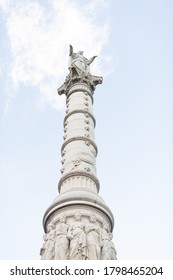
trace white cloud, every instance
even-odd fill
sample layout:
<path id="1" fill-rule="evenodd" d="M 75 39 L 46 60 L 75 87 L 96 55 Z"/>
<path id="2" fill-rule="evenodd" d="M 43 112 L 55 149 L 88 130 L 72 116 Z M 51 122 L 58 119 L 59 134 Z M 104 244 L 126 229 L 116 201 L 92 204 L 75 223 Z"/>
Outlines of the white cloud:
<path id="1" fill-rule="evenodd" d="M 3 12 L 7 12 L 8 9 L 10 4 L 10 0 L 0 0 L 0 8 Z"/>
<path id="2" fill-rule="evenodd" d="M 81 1 L 63 0 L 31 1 L 19 0 L 12 4 L 8 1 L 0 0 L 0 5 L 6 12 L 6 25 L 11 47 L 12 56 L 11 75 L 14 87 L 17 89 L 21 83 L 38 87 L 43 96 L 42 100 L 46 100 L 55 107 L 62 107 L 62 102 L 58 97 L 55 89 L 63 83 L 65 77 L 68 73 L 67 65 L 68 63 L 68 51 L 69 44 L 73 44 L 75 52 L 82 48 L 86 57 L 101 54 L 103 47 L 108 41 L 108 31 L 109 27 L 106 21 L 102 22 L 99 18 L 99 13 L 104 11 L 107 1 L 85 1 L 81 5 Z M 102 71 L 102 66 L 105 66 L 107 58 L 101 55 L 98 60 L 93 63 L 92 73 L 96 75 L 100 75 Z"/>

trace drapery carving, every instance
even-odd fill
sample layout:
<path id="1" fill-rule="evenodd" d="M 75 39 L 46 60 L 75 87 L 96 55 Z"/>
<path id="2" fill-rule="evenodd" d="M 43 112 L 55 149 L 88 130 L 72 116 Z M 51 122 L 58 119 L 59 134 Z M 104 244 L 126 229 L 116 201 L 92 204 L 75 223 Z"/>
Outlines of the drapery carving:
<path id="1" fill-rule="evenodd" d="M 97 221 L 96 215 L 92 213 L 88 216 L 88 222 L 83 222 L 81 213 L 78 210 L 73 216 L 73 220 L 68 223 L 68 218 L 64 215 L 60 216 L 57 224 L 50 223 L 47 228 L 48 232 L 43 236 L 44 242 L 42 247 L 40 251 L 41 259 L 44 260 L 67 260 L 65 259 L 74 260 L 116 260 L 116 252 L 115 247 L 112 240 L 112 234 L 109 230 L 108 224 L 104 223 L 99 225 Z"/>

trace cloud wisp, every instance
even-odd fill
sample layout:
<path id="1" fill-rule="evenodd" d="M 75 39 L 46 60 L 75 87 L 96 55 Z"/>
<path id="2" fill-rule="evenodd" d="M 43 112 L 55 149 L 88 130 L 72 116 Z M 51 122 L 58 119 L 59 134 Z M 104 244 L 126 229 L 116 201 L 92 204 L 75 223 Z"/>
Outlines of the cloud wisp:
<path id="1" fill-rule="evenodd" d="M 86 56 L 89 57 L 93 55 L 100 55 L 104 46 L 108 41 L 109 25 L 107 20 L 102 21 L 99 16 L 104 10 L 107 1 L 83 1 L 79 1 L 63 0 L 55 1 L 51 0 L 39 1 L 30 1 L 20 0 L 12 3 L 10 0 L 0 0 L 0 5 L 5 16 L 5 20 L 6 28 L 10 45 L 10 49 L 12 60 L 10 64 L 10 75 L 13 86 L 17 93 L 20 84 L 30 85 L 37 87 L 40 93 L 40 102 L 49 102 L 53 107 L 62 108 L 62 99 L 57 98 L 56 89 L 63 81 L 67 73 L 68 48 L 69 44 L 73 45 L 76 52 L 80 49 L 87 51 Z M 102 66 L 106 64 L 107 57 L 102 55 L 99 59 L 100 62 L 96 61 L 93 65 L 92 74 L 100 75 L 102 71 Z"/>

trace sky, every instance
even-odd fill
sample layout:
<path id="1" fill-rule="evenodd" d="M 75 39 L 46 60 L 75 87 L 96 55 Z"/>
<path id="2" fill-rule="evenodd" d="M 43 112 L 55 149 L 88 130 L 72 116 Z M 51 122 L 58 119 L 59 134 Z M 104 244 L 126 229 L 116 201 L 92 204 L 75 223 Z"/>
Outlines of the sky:
<path id="1" fill-rule="evenodd" d="M 97 59 L 91 64 L 91 73 L 103 77 L 103 84 L 97 86 L 94 96 L 94 115 L 97 122 L 95 132 L 96 143 L 98 147 L 97 166 L 97 176 L 100 182 L 100 194 L 113 213 L 115 218 L 114 233 L 114 241 L 117 251 L 117 257 L 121 260 L 163 260 L 173 259 L 173 114 L 173 53 L 173 1 L 169 0 L 57 0 L 0 0 L 0 178 L 0 217 L 1 225 L 0 238 L 1 242 L 0 259 L 40 260 L 39 251 L 43 241 L 43 233 L 42 220 L 44 213 L 57 195 L 57 186 L 60 178 L 61 158 L 60 152 L 63 141 L 63 119 L 65 115 L 65 97 L 57 95 L 57 89 L 63 83 L 68 72 L 69 43 L 73 45 L 75 51 L 82 50 L 87 58 L 98 54 Z"/>

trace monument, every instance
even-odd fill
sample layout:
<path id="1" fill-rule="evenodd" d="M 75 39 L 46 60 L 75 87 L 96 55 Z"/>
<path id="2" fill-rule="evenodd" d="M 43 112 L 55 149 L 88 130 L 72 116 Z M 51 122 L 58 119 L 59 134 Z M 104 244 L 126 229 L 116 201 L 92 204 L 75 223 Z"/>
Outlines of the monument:
<path id="1" fill-rule="evenodd" d="M 75 53 L 72 46 L 70 44 L 69 63 L 69 73 L 65 80 L 64 84 L 58 89 L 58 94 L 66 94 L 66 114 L 64 120 L 64 141 L 61 148 L 62 160 L 61 177 L 59 181 L 58 188 L 59 194 L 44 214 L 43 223 L 45 233 L 43 237 L 44 241 L 43 245 L 40 251 L 41 259 L 46 260 L 116 260 L 116 251 L 112 239 L 112 233 L 114 225 L 114 219 L 111 211 L 99 195 L 99 181 L 96 175 L 96 165 L 97 147 L 94 140 L 94 130 L 96 122 L 92 112 L 93 96 L 96 86 L 102 83 L 102 77 L 90 74 L 90 65 L 96 57 L 95 55 L 90 59 L 85 58 L 82 51 Z"/>

